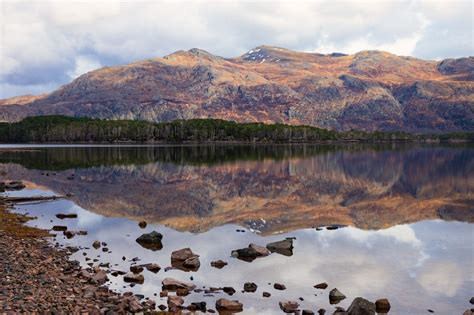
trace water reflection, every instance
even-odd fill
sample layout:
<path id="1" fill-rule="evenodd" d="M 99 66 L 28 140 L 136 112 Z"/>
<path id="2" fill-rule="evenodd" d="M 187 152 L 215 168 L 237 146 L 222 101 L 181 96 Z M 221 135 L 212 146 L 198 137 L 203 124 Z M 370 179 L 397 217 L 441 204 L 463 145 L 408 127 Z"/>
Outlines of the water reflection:
<path id="1" fill-rule="evenodd" d="M 60 235 L 55 240 L 65 245 L 88 246 L 72 256 L 84 265 L 88 263 L 82 253 L 86 252 L 90 258 L 97 258 L 99 263 L 111 263 L 113 270 L 127 271 L 133 257 L 140 257 L 139 263 L 158 263 L 163 269 L 156 274 L 144 270 L 145 282 L 132 288 L 122 281 L 122 277 L 111 277 L 111 287 L 120 290 L 132 291 L 155 299 L 160 303 L 166 304 L 166 299 L 153 296 L 161 290 L 161 279 L 171 277 L 184 281 L 190 281 L 190 275 L 198 287 L 210 287 L 233 286 L 238 292 L 232 297 L 245 303 L 245 313 L 279 314 L 278 301 L 284 299 L 296 299 L 303 297 L 302 308 L 314 309 L 322 307 L 332 311 L 327 295 L 329 290 L 337 286 L 348 298 L 337 305 L 347 308 L 354 297 L 362 296 L 370 300 L 388 296 L 392 304 L 391 314 L 424 314 L 428 308 L 435 310 L 437 314 L 460 314 L 466 308 L 474 287 L 472 250 L 473 226 L 467 223 L 447 222 L 441 220 L 425 221 L 407 225 L 398 225 L 378 231 L 367 231 L 352 227 L 330 230 L 302 229 L 279 235 L 263 236 L 246 229 L 245 233 L 235 232 L 242 227 L 231 225 L 221 226 L 199 234 L 178 231 L 159 225 L 149 225 L 144 229 L 139 228 L 136 222 L 122 218 L 109 218 L 84 210 L 67 199 L 46 204 L 20 206 L 17 210 L 39 216 L 29 224 L 47 228 L 67 223 L 69 230 L 88 230 L 88 235 L 67 239 Z M 251 243 L 263 246 L 268 243 L 295 236 L 293 256 L 275 254 L 247 263 L 231 257 L 231 250 L 244 247 Z M 191 274 L 178 270 L 164 271 L 164 267 L 171 266 L 171 252 L 188 246 L 200 256 L 201 266 L 198 271 Z M 136 237 L 155 230 L 163 234 L 163 249 L 157 252 L 149 251 L 136 243 Z M 185 298 L 186 303 L 205 301 L 212 306 L 217 298 L 227 296 L 223 293 L 217 293 L 210 297 L 199 292 Z M 242 293 L 243 284 L 249 281 L 254 282 L 258 285 L 257 293 Z M 106 242 L 111 254 L 93 249 L 91 245 L 96 240 Z M 78 213 L 78 219 L 60 220 L 54 216 L 58 213 Z M 210 267 L 210 262 L 219 259 L 227 261 L 228 265 L 222 269 Z M 317 290 L 312 287 L 319 282 L 327 282 L 330 287 L 326 290 Z M 284 291 L 273 290 L 272 283 L 284 283 L 288 289 Z M 271 292 L 272 298 L 262 298 L 262 291 Z M 43 193 L 39 191 L 24 191 L 23 194 Z M 126 256 L 127 260 L 123 261 L 121 256 Z"/>
<path id="2" fill-rule="evenodd" d="M 304 298 L 300 308 L 334 310 L 328 299 L 329 290 L 336 287 L 348 297 L 337 306 L 347 307 L 356 296 L 371 300 L 388 297 L 393 307 L 389 314 L 423 314 L 430 308 L 438 314 L 459 314 L 470 307 L 468 303 L 474 289 L 473 225 L 474 219 L 474 148 L 470 146 L 347 146 L 284 145 L 276 146 L 89 147 L 19 148 L 13 150 L 0 150 L 0 169 L 6 172 L 5 178 L 28 180 L 28 189 L 10 194 L 74 194 L 70 199 L 41 204 L 19 206 L 16 210 L 38 216 L 28 224 L 46 228 L 67 224 L 70 231 L 88 230 L 88 235 L 67 239 L 60 234 L 55 240 L 61 244 L 86 247 L 72 256 L 86 266 L 86 257 L 99 260 L 93 264 L 110 263 L 113 269 L 128 271 L 133 257 L 141 258 L 140 264 L 157 263 L 163 268 L 157 274 L 144 270 L 145 282 L 132 288 L 119 277 L 111 277 L 111 287 L 146 295 L 166 305 L 166 300 L 153 295 L 161 291 L 161 280 L 166 277 L 192 282 L 199 286 L 214 287 L 233 286 L 238 292 L 232 297 L 244 302 L 245 314 L 279 314 L 278 300 Z M 295 236 L 293 253 L 290 257 L 275 253 L 249 263 L 231 257 L 232 250 L 246 247 L 252 243 L 260 246 Z M 171 252 L 187 247 L 200 256 L 201 265 L 197 272 L 188 273 L 180 270 L 163 270 L 170 265 Z M 163 249 L 151 251 L 139 245 L 135 240 L 142 234 L 155 230 L 163 234 Z M 203 293 L 194 293 L 185 298 L 186 303 L 205 301 L 212 307 L 218 297 L 228 297 L 224 292 L 205 297 Z M 241 293 L 244 282 L 255 282 L 258 286 L 257 293 Z M 90 246 L 96 239 L 106 243 L 111 253 L 105 253 Z M 230 263 L 222 269 L 212 268 L 210 262 L 221 259 Z M 57 213 L 78 213 L 77 219 L 57 219 Z M 333 224 L 349 226 L 333 230 L 313 228 Z M 328 290 L 317 290 L 312 287 L 319 282 L 328 282 Z M 273 290 L 274 282 L 284 283 L 288 289 L 284 291 Z M 149 224 L 144 230 L 138 227 L 137 220 L 146 220 Z M 262 291 L 271 292 L 272 298 L 262 298 Z"/>
<path id="3" fill-rule="evenodd" d="M 472 146 L 442 147 L 398 146 L 365 146 L 355 145 L 346 147 L 305 145 L 281 146 L 194 146 L 162 147 L 79 147 L 40 148 L 33 150 L 5 151 L 0 154 L 1 166 L 13 177 L 28 179 L 35 185 L 44 186 L 59 193 L 74 193 L 72 200 L 82 207 L 107 216 L 120 216 L 163 224 L 182 231 L 202 232 L 224 224 L 239 224 L 269 234 L 321 225 L 340 224 L 355 226 L 364 229 L 378 229 L 428 219 L 456 220 L 474 222 L 474 163 Z M 73 181 L 67 178 L 74 174 Z"/>

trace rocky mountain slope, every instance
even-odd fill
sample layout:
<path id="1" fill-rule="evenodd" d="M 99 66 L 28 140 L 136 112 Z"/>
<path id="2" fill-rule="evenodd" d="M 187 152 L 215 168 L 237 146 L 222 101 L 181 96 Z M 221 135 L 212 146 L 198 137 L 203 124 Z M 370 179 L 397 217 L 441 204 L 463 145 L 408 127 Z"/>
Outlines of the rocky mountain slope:
<path id="1" fill-rule="evenodd" d="M 198 49 L 179 51 L 165 57 L 146 60 L 122 66 L 106 67 L 85 74 L 49 94 L 25 102 L 25 99 L 0 101 L 0 120 L 17 121 L 27 116 L 55 114 L 113 119 L 141 119 L 153 121 L 209 117 L 246 122 L 277 122 L 291 124 L 306 124 L 338 130 L 401 130 L 419 132 L 474 131 L 474 57 L 444 60 L 439 62 L 399 56 L 379 51 L 364 51 L 351 55 L 335 53 L 327 55 L 297 52 L 275 47 L 260 46 L 239 57 L 226 59 Z"/>

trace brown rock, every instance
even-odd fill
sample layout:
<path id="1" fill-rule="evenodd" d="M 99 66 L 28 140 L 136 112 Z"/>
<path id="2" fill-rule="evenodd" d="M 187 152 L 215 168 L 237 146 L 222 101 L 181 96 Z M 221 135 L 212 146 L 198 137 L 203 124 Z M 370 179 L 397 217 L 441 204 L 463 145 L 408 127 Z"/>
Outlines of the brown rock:
<path id="1" fill-rule="evenodd" d="M 139 273 L 143 272 L 144 268 L 141 266 L 137 265 L 133 265 L 131 266 L 130 267 L 130 271 L 134 273 L 135 274 L 139 274 Z"/>
<path id="2" fill-rule="evenodd" d="M 129 283 L 142 284 L 144 283 L 144 276 L 141 274 L 136 274 L 131 272 L 124 275 L 124 281 Z"/>
<path id="3" fill-rule="evenodd" d="M 377 313 L 388 313 L 391 307 L 390 303 L 389 303 L 388 299 L 384 298 L 383 299 L 379 299 L 375 302 L 376 310 Z"/>
<path id="4" fill-rule="evenodd" d="M 211 262 L 211 266 L 216 268 L 221 269 L 227 265 L 228 263 L 224 261 L 220 260 L 216 260 L 218 261 L 213 261 Z"/>
<path id="5" fill-rule="evenodd" d="M 145 227 L 146 229 L 147 223 L 146 221 L 145 221 L 140 221 L 138 224 L 140 228 L 144 229 Z"/>
<path id="6" fill-rule="evenodd" d="M 243 304 L 239 302 L 236 300 L 230 300 L 223 298 L 216 300 L 216 309 L 220 312 L 239 312 L 243 311 Z"/>
<path id="7" fill-rule="evenodd" d="M 274 289 L 279 290 L 286 290 L 286 286 L 282 284 L 278 283 L 275 283 L 274 285 Z"/>
<path id="8" fill-rule="evenodd" d="M 314 288 L 319 289 L 326 289 L 328 286 L 328 284 L 324 282 L 325 283 L 320 283 L 315 285 Z"/>
<path id="9" fill-rule="evenodd" d="M 263 292 L 262 295 L 264 297 L 269 297 L 272 295 L 268 292 Z"/>
<path id="10" fill-rule="evenodd" d="M 181 281 L 171 278 L 166 278 L 162 280 L 162 284 L 163 290 L 174 291 L 178 289 L 183 288 L 187 289 L 190 291 L 194 290 L 196 287 L 194 284 Z"/>
<path id="11" fill-rule="evenodd" d="M 96 241 L 93 242 L 92 247 L 96 249 L 100 248 L 101 246 L 100 242 L 96 240 Z"/>
<path id="12" fill-rule="evenodd" d="M 159 272 L 161 269 L 161 268 L 158 264 L 154 263 L 152 263 L 143 265 L 148 271 L 155 273 Z"/>
<path id="13" fill-rule="evenodd" d="M 376 311 L 376 307 L 375 304 L 367 300 L 360 297 L 356 297 L 353 301 L 347 310 L 347 314 L 350 315 L 375 315 Z"/>
<path id="14" fill-rule="evenodd" d="M 167 302 L 169 311 L 175 311 L 179 310 L 184 303 L 184 301 L 182 297 L 178 296 L 168 296 Z"/>
<path id="15" fill-rule="evenodd" d="M 298 310 L 299 305 L 300 304 L 295 301 L 286 300 L 284 301 L 280 301 L 279 304 L 281 310 L 286 313 L 293 313 Z"/>
<path id="16" fill-rule="evenodd" d="M 251 282 L 248 282 L 244 284 L 244 291 L 247 292 L 252 292 L 250 293 L 256 292 L 257 288 L 257 285 L 255 283 Z"/>

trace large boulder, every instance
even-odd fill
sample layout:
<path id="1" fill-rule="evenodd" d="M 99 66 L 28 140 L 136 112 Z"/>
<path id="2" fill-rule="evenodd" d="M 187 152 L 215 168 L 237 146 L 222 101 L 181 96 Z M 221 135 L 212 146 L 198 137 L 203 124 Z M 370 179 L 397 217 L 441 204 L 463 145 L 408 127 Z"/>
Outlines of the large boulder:
<path id="1" fill-rule="evenodd" d="M 139 237 L 136 240 L 136 242 L 146 249 L 149 249 L 153 251 L 161 250 L 163 247 L 162 242 L 162 238 L 163 238 L 162 234 L 155 231 L 153 231 L 153 232 L 145 234 L 143 234 Z"/>
<path id="2" fill-rule="evenodd" d="M 347 314 L 350 315 L 375 315 L 376 313 L 376 308 L 375 304 L 361 297 L 356 297 L 353 301 L 347 310 Z"/>
<path id="3" fill-rule="evenodd" d="M 278 253 L 287 256 L 292 256 L 293 254 L 293 239 L 291 238 L 287 238 L 287 239 L 267 244 L 266 247 L 269 251 Z"/>
<path id="4" fill-rule="evenodd" d="M 217 311 L 222 312 L 230 312 L 234 313 L 243 311 L 243 304 L 235 300 L 230 300 L 223 298 L 216 300 L 216 307 Z"/>
<path id="5" fill-rule="evenodd" d="M 196 287 L 194 284 L 177 280 L 172 278 L 166 278 L 162 280 L 162 289 L 165 290 L 171 291 L 175 291 L 179 289 L 186 289 L 190 291 L 194 290 Z"/>

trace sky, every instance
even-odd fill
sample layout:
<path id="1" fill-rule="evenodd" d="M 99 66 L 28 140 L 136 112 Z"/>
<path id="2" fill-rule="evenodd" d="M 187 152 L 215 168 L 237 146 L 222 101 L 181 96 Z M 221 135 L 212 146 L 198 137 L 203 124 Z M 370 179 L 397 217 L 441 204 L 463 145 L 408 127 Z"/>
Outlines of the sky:
<path id="1" fill-rule="evenodd" d="M 163 56 L 178 50 L 185 50 L 196 47 L 224 57 L 236 57 L 255 47 L 265 44 L 301 51 L 325 53 L 336 52 L 353 53 L 363 50 L 374 49 L 426 59 L 440 59 L 474 55 L 473 23 L 474 15 L 473 0 L 409 0 L 349 1 L 327 0 L 305 1 L 241 1 L 235 0 L 193 1 L 167 0 L 119 2 L 115 1 L 26 1 L 0 0 L 0 98 L 49 92 L 83 74 L 100 67 L 129 63 L 138 60 Z"/>

